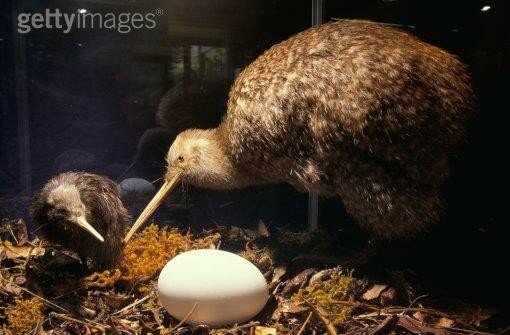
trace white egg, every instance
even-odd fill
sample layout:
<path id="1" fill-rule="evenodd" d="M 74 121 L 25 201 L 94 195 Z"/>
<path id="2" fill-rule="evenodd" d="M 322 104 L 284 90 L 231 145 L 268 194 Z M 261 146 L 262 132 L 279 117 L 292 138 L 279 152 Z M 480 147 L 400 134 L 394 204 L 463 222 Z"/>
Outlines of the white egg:
<path id="1" fill-rule="evenodd" d="M 167 311 L 177 319 L 182 320 L 187 316 L 196 304 L 195 310 L 186 322 L 191 325 L 204 324 L 211 326 L 219 326 L 227 324 L 238 323 L 249 320 L 262 310 L 268 299 L 268 290 L 266 281 L 261 272 L 251 263 L 238 255 L 225 251 L 210 249 L 188 251 L 181 254 L 169 261 L 161 271 L 158 282 L 159 299 Z"/>

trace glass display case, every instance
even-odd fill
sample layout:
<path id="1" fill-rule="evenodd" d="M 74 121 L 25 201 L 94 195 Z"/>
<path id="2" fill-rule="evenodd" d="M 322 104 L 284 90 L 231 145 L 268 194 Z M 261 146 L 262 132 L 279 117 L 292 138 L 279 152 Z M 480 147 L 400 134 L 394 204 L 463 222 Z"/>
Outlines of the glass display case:
<path id="1" fill-rule="evenodd" d="M 33 194 L 51 177 L 64 171 L 88 171 L 108 176 L 118 184 L 122 199 L 133 217 L 138 216 L 160 186 L 166 170 L 165 157 L 172 142 L 180 132 L 189 128 L 210 128 L 218 125 L 225 113 L 230 87 L 241 71 L 270 47 L 309 27 L 332 21 L 364 19 L 399 28 L 454 54 L 469 67 L 476 93 L 478 114 L 465 149 L 456 160 L 452 177 L 443 189 L 447 205 L 441 225 L 430 229 L 435 235 L 434 248 L 429 240 L 416 239 L 396 256 L 397 260 L 413 257 L 428 266 L 428 271 L 437 266 L 441 274 L 452 264 L 466 264 L 466 271 L 474 271 L 467 263 L 484 264 L 482 274 L 493 266 L 487 255 L 502 254 L 507 237 L 502 232 L 508 220 L 500 190 L 503 181 L 504 139 L 503 120 L 509 83 L 510 31 L 508 21 L 508 3 L 503 0 L 459 2 L 401 0 L 272 0 L 1 0 L 0 5 L 0 218 L 24 218 L 32 230 L 28 209 Z M 260 220 L 274 227 L 285 226 L 297 230 L 320 227 L 341 236 L 334 242 L 351 247 L 367 237 L 348 214 L 339 198 L 318 199 L 284 184 L 260 186 L 226 192 L 201 189 L 183 184 L 155 213 L 158 224 L 182 228 L 192 227 L 198 229 L 230 225 L 255 229 Z M 476 245 L 476 250 L 465 250 L 468 245 Z M 414 248 L 421 250 L 416 254 L 406 252 Z M 436 258 L 443 258 L 443 262 L 435 264 Z"/>
<path id="2" fill-rule="evenodd" d="M 157 183 L 165 171 L 165 155 L 175 136 L 184 129 L 213 127 L 218 124 L 226 109 L 226 101 L 229 88 L 239 71 L 272 45 L 310 26 L 311 5 L 308 1 L 264 3 L 252 1 L 6 1 L 2 5 L 2 38 L 0 45 L 2 54 L 1 191 L 0 211 L 3 217 L 27 217 L 26 205 L 33 191 L 54 175 L 66 171 L 89 171 L 106 175 L 119 182 L 131 178 Z M 296 213 L 277 220 L 286 223 L 306 221 L 306 198 L 290 189 L 254 190 L 229 194 L 189 189 L 168 202 L 170 214 L 165 219 L 177 214 L 181 220 L 200 226 L 228 223 L 242 225 L 251 224 L 259 219 L 271 222 L 280 208 L 289 208 L 296 201 L 303 204 L 295 208 Z M 49 28 L 34 28 L 29 21 L 18 20 L 19 14 L 49 14 Z M 52 22 L 52 14 L 73 13 L 83 17 L 82 25 L 65 26 L 65 17 L 59 22 Z M 143 203 L 137 196 L 127 199 L 135 216 Z M 121 24 L 131 15 L 140 15 L 147 22 Z M 107 13 L 117 20 L 109 29 Z M 286 21 L 279 19 L 285 10 Z M 277 198 L 269 194 L 283 193 Z M 281 200 L 269 202 L 268 197 Z"/>

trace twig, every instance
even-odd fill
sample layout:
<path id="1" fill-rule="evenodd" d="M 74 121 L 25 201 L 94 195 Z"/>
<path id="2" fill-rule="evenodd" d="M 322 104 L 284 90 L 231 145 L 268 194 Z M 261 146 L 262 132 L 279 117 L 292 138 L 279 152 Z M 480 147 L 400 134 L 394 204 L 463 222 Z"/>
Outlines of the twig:
<path id="1" fill-rule="evenodd" d="M 472 334 L 485 335 L 493 335 L 493 334 L 469 328 L 468 329 L 449 327 L 435 327 L 429 324 L 428 327 L 440 330 L 449 330 L 466 333 Z M 353 319 L 357 320 L 364 319 L 373 320 L 372 317 L 382 316 L 386 316 L 388 317 L 393 316 L 396 314 L 380 311 L 378 312 L 374 312 L 361 315 L 354 316 Z M 436 313 L 436 316 L 440 316 L 444 315 L 446 317 L 451 318 L 446 314 L 438 311 L 430 310 L 423 308 L 412 308 L 407 311 L 425 311 L 431 314 Z M 395 309 L 399 311 L 403 308 Z M 454 319 L 453 319 L 455 322 L 460 323 Z M 397 314 L 401 317 L 403 315 Z"/>
<path id="2" fill-rule="evenodd" d="M 62 320 L 67 321 L 69 321 L 85 325 L 95 329 L 99 330 L 103 333 L 105 333 L 106 329 L 110 329 L 111 327 L 107 325 L 103 325 L 95 322 L 89 321 L 85 321 L 81 320 L 62 314 L 57 313 L 55 312 L 51 312 L 50 315 Z"/>
<path id="3" fill-rule="evenodd" d="M 184 324 L 195 311 L 198 304 L 199 303 L 195 302 L 192 308 L 188 313 L 183 320 L 180 321 L 177 325 L 170 329 L 169 333 L 171 333 Z"/>
<path id="4" fill-rule="evenodd" d="M 100 330 L 104 333 L 108 326 L 100 324 L 96 322 L 92 321 L 84 321 L 62 314 L 51 312 L 50 316 L 52 315 L 64 320 L 71 321 L 83 324 L 94 328 Z M 61 306 L 60 306 L 36 294 L 25 288 L 20 286 L 13 283 L 12 285 L 16 286 L 23 291 L 39 299 L 49 306 L 67 314 L 73 314 Z"/>
<path id="5" fill-rule="evenodd" d="M 305 301 L 312 309 L 315 313 L 316 315 L 322 322 L 326 328 L 326 329 L 330 335 L 338 335 L 334 326 L 330 320 L 326 318 L 323 314 L 326 314 L 324 310 L 318 306 L 313 305 L 311 302 L 305 299 Z"/>
<path id="6" fill-rule="evenodd" d="M 158 182 L 163 179 L 163 177 L 159 177 L 161 178 L 158 178 L 152 181 L 149 182 L 152 184 L 154 184 Z"/>
<path id="7" fill-rule="evenodd" d="M 158 314 L 158 311 L 153 307 L 151 307 L 150 310 L 152 312 L 154 319 L 158 325 L 158 326 L 162 326 L 162 323 L 160 318 Z"/>
<path id="8" fill-rule="evenodd" d="M 16 243 L 17 246 L 19 244 L 19 242 L 12 230 L 10 223 L 8 226 L 10 234 L 11 234 L 14 239 Z"/>
<path id="9" fill-rule="evenodd" d="M 32 253 L 35 248 L 35 247 L 31 245 L 27 256 L 22 266 L 23 269 L 26 270 L 26 268 L 31 257 Z"/>
<path id="10" fill-rule="evenodd" d="M 465 327 L 470 330 L 476 331 L 476 329 L 467 323 L 460 320 L 453 316 L 443 312 L 429 308 L 421 307 L 403 307 L 399 306 L 382 308 L 375 305 L 368 304 L 364 303 L 360 303 L 348 301 L 333 301 L 332 304 L 336 304 L 343 305 L 359 307 L 372 311 L 374 313 L 370 313 L 356 316 L 358 318 L 362 318 L 364 319 L 368 317 L 379 316 L 389 316 L 395 313 L 399 313 L 401 315 L 405 315 L 405 313 L 414 312 L 424 312 L 431 315 L 439 317 L 445 317 L 451 319 L 461 326 Z M 419 299 L 425 296 L 421 296 L 412 301 L 411 305 L 415 303 Z"/>
<path id="11" fill-rule="evenodd" d="M 413 308 L 405 308 L 406 313 L 411 312 L 424 312 L 431 315 L 439 317 L 443 317 L 451 319 L 456 323 L 473 331 L 477 330 L 472 326 L 467 323 L 456 318 L 456 317 L 440 311 L 428 308 L 420 307 L 415 307 Z M 393 308 L 388 308 L 384 310 L 389 313 L 396 312 L 404 308 L 400 308 L 397 307 Z"/>
<path id="12" fill-rule="evenodd" d="M 108 317 L 107 322 L 110 326 L 110 330 L 113 335 L 120 335 L 120 334 L 113 321 L 110 317 L 109 319 Z"/>
<path id="13" fill-rule="evenodd" d="M 381 309 L 382 308 L 378 306 L 365 303 L 353 301 L 343 300 L 334 300 L 336 301 L 332 301 L 331 304 L 340 305 L 342 305 L 354 307 L 368 309 L 374 311 L 380 311 Z"/>
<path id="14" fill-rule="evenodd" d="M 112 315 L 122 314 L 123 313 L 129 309 L 135 307 L 140 304 L 144 302 L 150 298 L 152 296 L 148 295 L 124 307 L 118 311 L 111 314 Z"/>
<path id="15" fill-rule="evenodd" d="M 40 334 L 40 332 L 42 329 L 42 324 L 44 321 L 45 320 L 41 318 L 37 320 L 37 323 L 33 329 L 28 333 L 27 333 L 28 335 L 32 334 L 36 335 Z"/>
<path id="16" fill-rule="evenodd" d="M 429 295 L 423 295 L 419 296 L 412 300 L 407 309 L 404 310 L 399 314 L 404 315 L 405 315 L 410 308 L 412 308 L 413 305 L 420 299 L 427 297 Z"/>
<path id="17" fill-rule="evenodd" d="M 136 335 L 136 330 L 127 325 L 119 319 L 113 316 L 108 317 L 108 318 L 112 326 L 115 326 L 115 323 L 121 327 L 121 328 L 130 333 Z"/>
<path id="18" fill-rule="evenodd" d="M 58 300 L 62 298 L 63 297 L 75 292 L 79 291 L 82 287 L 81 285 L 74 288 L 57 296 L 52 299 L 54 300 Z"/>
<path id="19" fill-rule="evenodd" d="M 310 312 L 308 316 L 301 327 L 296 335 L 301 335 L 303 332 L 313 313 L 314 312 Z"/>
<path id="20" fill-rule="evenodd" d="M 33 296 L 39 299 L 49 306 L 54 308 L 62 312 L 69 314 L 71 314 L 69 311 L 62 307 L 34 293 L 29 290 L 14 283 L 12 283 L 12 285 Z"/>
<path id="21" fill-rule="evenodd" d="M 399 316 L 395 315 L 390 315 L 371 331 L 369 335 L 378 335 L 389 334 L 395 326 L 397 324 Z"/>
<path id="22" fill-rule="evenodd" d="M 257 321 L 252 321 L 252 322 L 242 325 L 236 325 L 232 328 L 226 329 L 228 328 L 216 329 L 215 330 L 216 333 L 235 332 L 239 330 L 241 330 L 258 326 L 261 323 Z"/>
<path id="23" fill-rule="evenodd" d="M 506 335 L 510 334 L 510 326 L 497 333 L 497 335 Z"/>

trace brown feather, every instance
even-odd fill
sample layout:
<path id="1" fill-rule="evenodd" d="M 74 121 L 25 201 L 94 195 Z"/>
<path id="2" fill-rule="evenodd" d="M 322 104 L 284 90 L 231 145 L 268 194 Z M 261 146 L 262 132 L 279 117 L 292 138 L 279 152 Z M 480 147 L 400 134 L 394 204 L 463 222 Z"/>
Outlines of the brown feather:
<path id="1" fill-rule="evenodd" d="M 68 249 L 76 251 L 85 263 L 90 259 L 94 270 L 101 270 L 115 265 L 122 249 L 122 238 L 130 222 L 130 216 L 121 201 L 115 183 L 106 177 L 82 172 L 67 172 L 59 175 L 48 181 L 34 197 L 31 208 L 32 220 L 40 227 L 39 231 L 47 240 L 59 244 Z M 79 200 L 84 205 L 86 219 L 104 238 L 104 243 L 98 240 L 89 233 L 70 221 L 70 213 L 75 206 L 69 202 L 62 204 L 60 200 L 53 200 L 55 192 L 58 188 L 71 189 L 75 188 L 78 192 Z"/>
<path id="2" fill-rule="evenodd" d="M 349 212 L 365 227 L 381 238 L 413 236 L 438 220 L 441 211 L 440 188 L 449 174 L 451 160 L 465 139 L 467 124 L 473 114 L 474 97 L 466 67 L 454 56 L 398 29 L 364 21 L 343 21 L 308 29 L 272 47 L 241 72 L 230 92 L 226 116 L 218 128 L 209 130 L 189 130 L 179 135 L 169 151 L 167 180 L 179 171 L 185 180 L 199 186 L 226 189 L 266 183 L 287 182 L 299 189 L 313 191 L 322 196 L 340 196 Z M 177 161 L 178 156 L 184 156 L 184 163 Z"/>

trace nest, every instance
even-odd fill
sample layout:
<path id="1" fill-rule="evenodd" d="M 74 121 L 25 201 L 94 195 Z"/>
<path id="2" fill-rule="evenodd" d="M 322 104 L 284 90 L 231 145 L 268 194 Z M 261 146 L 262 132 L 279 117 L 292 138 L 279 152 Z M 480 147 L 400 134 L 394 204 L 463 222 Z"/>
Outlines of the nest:
<path id="1" fill-rule="evenodd" d="M 419 334 L 486 334 L 492 332 L 504 332 L 505 325 L 494 326 L 489 321 L 499 314 L 494 310 L 470 305 L 457 301 L 448 308 L 435 308 L 436 296 L 424 297 L 402 272 L 386 282 L 359 275 L 351 269 L 336 267 L 318 269 L 296 264 L 296 257 L 304 245 L 324 246 L 324 234 L 293 233 L 280 229 L 270 233 L 263 224 L 255 231 L 232 227 L 222 227 L 197 234 L 151 225 L 131 239 L 114 269 L 84 277 L 78 260 L 71 254 L 35 239 L 28 239 L 22 221 L 3 220 L 1 228 L 0 261 L 0 334 L 198 334 L 244 334 L 248 335 L 295 334 Z M 245 324 L 213 329 L 205 325 L 187 326 L 184 320 L 176 320 L 167 313 L 158 301 L 156 282 L 159 272 L 169 259 L 186 250 L 220 247 L 235 252 L 254 263 L 268 280 L 271 297 L 262 312 Z"/>

